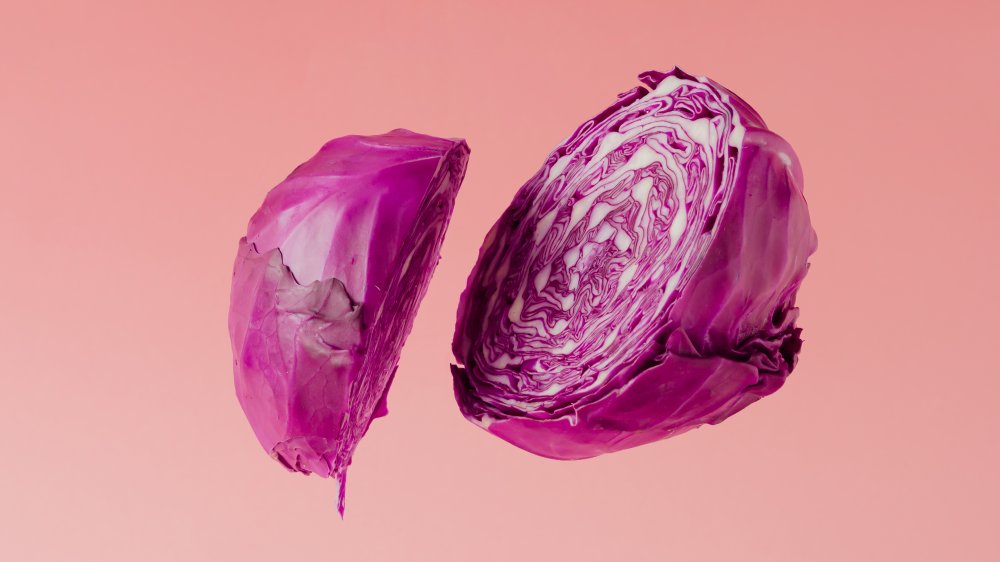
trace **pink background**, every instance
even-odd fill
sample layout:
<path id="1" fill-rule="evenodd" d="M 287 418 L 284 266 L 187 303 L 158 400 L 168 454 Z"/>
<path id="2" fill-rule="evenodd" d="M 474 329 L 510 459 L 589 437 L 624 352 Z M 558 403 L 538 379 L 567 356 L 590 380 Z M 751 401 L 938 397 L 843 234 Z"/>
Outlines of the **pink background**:
<path id="1" fill-rule="evenodd" d="M 12 3 L 0 7 L 0 296 L 0 560 L 173 560 L 651 560 L 720 561 L 987 560 L 997 555 L 998 454 L 997 261 L 998 11 L 991 2 L 653 2 L 390 4 L 311 2 L 192 2 Z M 463 421 L 454 403 L 447 364 L 456 300 L 486 229 L 554 145 L 648 69 L 673 66 L 712 76 L 744 96 L 795 146 L 802 160 L 820 249 L 800 297 L 806 342 L 800 365 L 783 390 L 724 423 L 660 443 L 588 461 L 558 463 L 526 454 Z M 375 423 L 350 472 L 347 520 L 338 520 L 333 482 L 288 474 L 260 449 L 234 398 L 226 324 L 230 269 L 238 238 L 266 191 L 330 137 L 400 128 L 468 139 L 474 153 L 439 270 L 410 338 L 389 400 L 391 415 Z"/>

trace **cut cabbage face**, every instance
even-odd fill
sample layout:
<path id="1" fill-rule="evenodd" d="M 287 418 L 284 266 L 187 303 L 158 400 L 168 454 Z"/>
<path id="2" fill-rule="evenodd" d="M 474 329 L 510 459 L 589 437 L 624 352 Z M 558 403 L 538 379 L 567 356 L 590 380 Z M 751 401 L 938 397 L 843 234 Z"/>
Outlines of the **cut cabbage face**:
<path id="1" fill-rule="evenodd" d="M 336 478 L 340 483 L 339 510 L 343 514 L 345 473 L 357 445 L 374 418 L 387 414 L 386 396 L 420 302 L 427 290 L 470 154 L 466 142 L 422 135 L 399 129 L 378 136 L 350 136 L 332 140 L 268 194 L 261 208 L 251 218 L 246 237 L 240 241 L 234 269 L 229 317 L 237 396 L 264 450 L 291 471 Z"/>
<path id="2" fill-rule="evenodd" d="M 621 94 L 614 104 L 583 124 L 550 154 L 543 167 L 523 187 L 488 234 L 460 302 L 453 349 L 458 364 L 453 367 L 456 398 L 465 417 L 492 433 L 535 454 L 558 459 L 586 458 L 659 440 L 707 423 L 717 423 L 780 387 L 794 366 L 801 343 L 794 300 L 817 244 L 803 196 L 801 168 L 789 144 L 770 131 L 750 106 L 717 83 L 676 70 L 640 74 L 642 86 Z"/>

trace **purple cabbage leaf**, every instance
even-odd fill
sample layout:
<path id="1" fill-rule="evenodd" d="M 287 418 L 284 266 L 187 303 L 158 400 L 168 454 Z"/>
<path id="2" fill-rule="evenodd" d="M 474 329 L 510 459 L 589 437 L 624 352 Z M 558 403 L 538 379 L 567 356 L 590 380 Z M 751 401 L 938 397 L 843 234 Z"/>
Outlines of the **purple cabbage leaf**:
<path id="1" fill-rule="evenodd" d="M 269 454 L 291 471 L 336 478 L 340 485 L 338 508 L 343 515 L 345 473 L 356 447 L 374 419 L 387 414 L 386 397 L 419 304 L 427 290 L 470 154 L 465 141 L 442 139 L 398 129 L 382 135 L 341 137 L 330 141 L 268 193 L 262 206 L 250 220 L 246 236 L 240 240 L 233 273 L 229 322 L 237 397 L 260 443 Z"/>

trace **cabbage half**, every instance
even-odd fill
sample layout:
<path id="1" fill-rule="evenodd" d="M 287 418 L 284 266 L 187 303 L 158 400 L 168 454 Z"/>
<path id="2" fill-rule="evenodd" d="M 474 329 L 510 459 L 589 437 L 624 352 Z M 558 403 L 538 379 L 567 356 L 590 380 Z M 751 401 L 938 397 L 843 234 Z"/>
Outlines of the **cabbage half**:
<path id="1" fill-rule="evenodd" d="M 350 136 L 332 140 L 268 194 L 261 208 L 251 218 L 246 237 L 240 241 L 233 276 L 229 321 L 237 396 L 262 446 L 289 470 L 335 477 L 340 483 L 339 510 L 343 514 L 345 473 L 357 444 L 375 418 L 387 414 L 386 396 L 418 306 L 427 289 L 470 154 L 465 142 L 422 135 L 399 129 L 379 136 Z"/>
<path id="2" fill-rule="evenodd" d="M 793 368 L 801 345 L 795 296 L 817 244 L 802 191 L 802 172 L 791 146 L 770 130 L 750 106 L 717 83 L 676 70 L 640 74 L 641 86 L 620 95 L 618 101 L 584 124 L 549 155 L 542 169 L 522 187 L 486 238 L 460 303 L 453 349 L 459 365 L 453 366 L 455 393 L 462 412 L 470 420 L 514 445 L 542 456 L 559 459 L 586 458 L 663 439 L 707 423 L 716 424 L 780 387 Z"/>

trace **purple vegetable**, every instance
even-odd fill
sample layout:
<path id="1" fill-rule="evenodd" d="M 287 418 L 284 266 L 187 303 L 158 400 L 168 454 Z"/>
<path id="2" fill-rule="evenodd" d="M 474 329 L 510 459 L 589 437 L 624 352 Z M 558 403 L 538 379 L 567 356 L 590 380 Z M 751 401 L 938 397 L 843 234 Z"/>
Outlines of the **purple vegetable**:
<path id="1" fill-rule="evenodd" d="M 803 195 L 801 166 L 790 146 L 768 128 L 750 106 L 717 83 L 675 69 L 667 73 L 647 72 L 638 77 L 643 86 L 621 94 L 617 102 L 584 124 L 549 156 L 542 169 L 522 187 L 487 237 L 460 303 L 453 349 L 460 366 L 453 366 L 455 394 L 466 418 L 524 450 L 555 459 L 586 458 L 663 439 L 707 423 L 715 424 L 779 388 L 793 368 L 801 345 L 794 299 L 817 243 Z"/>
<path id="2" fill-rule="evenodd" d="M 419 304 L 427 290 L 470 153 L 464 141 L 442 139 L 398 129 L 383 135 L 342 137 L 328 142 L 315 156 L 295 169 L 286 180 L 273 189 L 250 221 L 246 237 L 240 241 L 234 270 L 228 325 L 234 353 L 235 391 L 262 447 L 290 470 L 335 477 L 340 483 L 339 511 L 343 514 L 345 473 L 357 444 L 375 417 L 386 415 L 386 395 Z"/>

